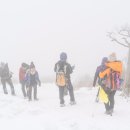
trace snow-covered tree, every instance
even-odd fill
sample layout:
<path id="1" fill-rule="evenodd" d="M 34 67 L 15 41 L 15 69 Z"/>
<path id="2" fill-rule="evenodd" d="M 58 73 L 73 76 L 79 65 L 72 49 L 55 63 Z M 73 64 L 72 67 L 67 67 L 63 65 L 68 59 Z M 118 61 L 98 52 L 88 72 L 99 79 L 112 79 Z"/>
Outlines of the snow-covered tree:
<path id="1" fill-rule="evenodd" d="M 128 57 L 127 66 L 125 79 L 124 90 L 125 93 L 128 97 L 130 94 L 130 26 L 126 25 L 122 27 L 121 28 L 116 30 L 117 31 L 109 32 L 108 34 L 109 38 L 114 42 L 124 47 L 128 48 Z"/>

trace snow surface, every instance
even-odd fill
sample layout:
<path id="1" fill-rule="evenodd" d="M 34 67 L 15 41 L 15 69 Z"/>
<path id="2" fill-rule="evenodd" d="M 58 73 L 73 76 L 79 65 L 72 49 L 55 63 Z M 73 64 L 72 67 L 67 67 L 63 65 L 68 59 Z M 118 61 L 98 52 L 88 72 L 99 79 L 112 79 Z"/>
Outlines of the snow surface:
<path id="1" fill-rule="evenodd" d="M 16 97 L 11 96 L 11 94 L 5 95 L 3 93 L 1 85 L 0 88 L 0 130 L 130 130 L 130 102 L 123 98 L 124 97 L 119 96 L 119 92 L 117 93 L 115 98 L 116 102 L 115 109 L 113 116 L 109 116 L 104 114 L 105 111 L 103 103 L 95 103 L 95 96 L 97 92 L 97 88 L 83 88 L 79 90 L 75 91 L 75 95 L 77 103 L 77 105 L 73 106 L 69 106 L 69 96 L 65 97 L 66 105 L 66 107 L 62 108 L 59 107 L 59 105 L 58 88 L 53 84 L 43 84 L 42 86 L 38 88 L 38 95 L 39 101 L 36 101 L 28 102 L 28 100 L 23 98 L 21 90 L 20 85 L 15 85 L 15 87 L 17 95 Z M 10 92 L 10 88 L 8 86 L 8 92 Z"/>

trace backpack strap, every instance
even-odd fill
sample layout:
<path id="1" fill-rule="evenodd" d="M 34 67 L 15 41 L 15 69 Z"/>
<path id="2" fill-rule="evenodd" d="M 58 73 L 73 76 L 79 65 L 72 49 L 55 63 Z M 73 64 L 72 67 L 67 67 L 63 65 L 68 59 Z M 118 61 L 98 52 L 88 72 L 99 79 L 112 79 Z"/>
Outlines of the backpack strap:
<path id="1" fill-rule="evenodd" d="M 57 64 L 56 69 L 56 73 L 63 72 L 64 72 L 65 75 L 67 72 L 67 65 L 65 65 L 67 64 L 63 65 L 63 70 L 59 64 Z"/>

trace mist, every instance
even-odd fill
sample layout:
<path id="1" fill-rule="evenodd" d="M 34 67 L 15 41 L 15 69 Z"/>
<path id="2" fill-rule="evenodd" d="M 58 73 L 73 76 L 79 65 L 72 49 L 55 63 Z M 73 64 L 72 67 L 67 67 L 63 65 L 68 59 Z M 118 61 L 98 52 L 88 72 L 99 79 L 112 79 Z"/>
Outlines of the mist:
<path id="1" fill-rule="evenodd" d="M 22 62 L 30 63 L 32 61 L 34 62 L 39 73 L 41 78 L 43 79 L 47 77 L 54 77 L 55 75 L 53 70 L 55 63 L 59 60 L 59 56 L 61 52 L 66 52 L 68 55 L 68 60 L 71 64 L 76 66 L 73 76 L 75 79 L 80 76 L 88 74 L 92 77 L 94 75 L 96 67 L 101 63 L 101 59 L 105 56 L 109 56 L 112 52 L 116 52 L 118 59 L 122 60 L 127 54 L 128 50 L 119 45 L 112 42 L 110 40 L 107 36 L 107 32 L 111 31 L 126 24 L 130 23 L 129 11 L 129 7 L 130 3 L 129 0 L 111 0 L 107 1 L 101 0 L 95 1 L 97 0 L 71 0 L 73 1 L 68 0 L 64 1 L 56 0 L 49 0 L 45 1 L 39 0 L 36 1 L 32 0 L 25 0 L 21 1 L 13 0 L 6 0 L 0 2 L 0 61 L 8 62 L 11 71 L 14 72 L 14 77 L 18 79 L 19 68 Z"/>

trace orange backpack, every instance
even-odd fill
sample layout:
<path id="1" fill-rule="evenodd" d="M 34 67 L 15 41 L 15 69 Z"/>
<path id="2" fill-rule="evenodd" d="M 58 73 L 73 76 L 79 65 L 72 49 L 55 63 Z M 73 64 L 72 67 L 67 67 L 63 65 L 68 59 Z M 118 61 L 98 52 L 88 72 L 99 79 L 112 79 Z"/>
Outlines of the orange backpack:
<path id="1" fill-rule="evenodd" d="M 59 64 L 58 66 L 57 64 L 57 69 L 56 78 L 56 82 L 57 86 L 61 87 L 65 87 L 66 85 L 66 80 L 67 82 L 66 77 L 66 70 L 67 66 L 65 65 L 63 69 L 64 70 L 60 70 Z"/>
<path id="2" fill-rule="evenodd" d="M 122 65 L 123 66 L 121 61 L 116 61 L 112 62 L 108 62 L 107 61 L 106 66 L 110 68 L 114 71 L 119 72 L 121 75 L 122 71 L 122 67 L 123 69 Z"/>
<path id="3" fill-rule="evenodd" d="M 106 66 L 110 68 L 110 72 L 111 86 L 112 88 L 111 89 L 115 90 L 120 89 L 120 79 L 122 72 L 122 62 L 118 61 L 113 61 L 115 62 L 110 62 L 106 63 Z"/>
<path id="4" fill-rule="evenodd" d="M 57 86 L 64 87 L 66 86 L 66 80 L 64 72 L 58 72 L 56 76 L 56 82 Z"/>

